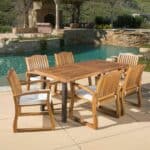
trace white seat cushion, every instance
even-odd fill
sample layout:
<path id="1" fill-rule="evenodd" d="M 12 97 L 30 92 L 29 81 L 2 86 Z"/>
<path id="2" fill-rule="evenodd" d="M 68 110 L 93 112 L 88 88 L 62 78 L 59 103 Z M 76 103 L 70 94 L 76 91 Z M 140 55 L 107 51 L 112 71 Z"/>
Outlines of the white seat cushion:
<path id="1" fill-rule="evenodd" d="M 34 77 L 30 77 L 30 81 L 36 81 L 41 80 L 41 77 L 40 76 L 36 76 Z M 36 85 L 32 84 L 31 89 L 33 90 L 37 90 L 42 88 L 40 86 L 36 86 L 37 84 Z M 55 80 L 51 78 L 47 78 L 47 80 L 52 81 L 53 81 Z M 42 82 L 37 82 L 40 83 Z"/>
<path id="2" fill-rule="evenodd" d="M 34 81 L 41 80 L 41 77 L 40 76 L 36 76 L 34 77 L 30 77 L 30 81 Z M 48 76 L 47 80 L 53 81 L 54 79 L 53 78 L 49 78 Z"/>
<path id="3" fill-rule="evenodd" d="M 40 104 L 45 103 L 45 102 L 47 98 L 47 93 L 41 93 L 37 94 L 33 94 L 21 96 L 20 99 L 19 104 L 21 105 L 25 105 Z"/>
<path id="4" fill-rule="evenodd" d="M 82 98 L 86 99 L 90 101 L 92 101 L 92 95 L 88 92 L 82 89 L 78 89 L 80 90 L 76 90 L 76 95 Z M 96 86 L 88 86 L 88 88 L 92 90 L 92 91 L 96 91 Z"/>
<path id="5" fill-rule="evenodd" d="M 47 80 L 53 81 L 55 79 L 48 77 L 47 76 Z"/>
<path id="6" fill-rule="evenodd" d="M 41 77 L 40 76 L 36 76 L 34 77 L 30 77 L 30 81 L 34 81 L 41 80 Z"/>

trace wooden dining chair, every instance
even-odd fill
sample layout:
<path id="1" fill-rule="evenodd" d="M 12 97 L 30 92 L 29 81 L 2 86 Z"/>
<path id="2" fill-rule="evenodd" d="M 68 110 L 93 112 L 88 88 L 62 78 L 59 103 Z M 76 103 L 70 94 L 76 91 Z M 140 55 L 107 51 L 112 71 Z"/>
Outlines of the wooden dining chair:
<path id="1" fill-rule="evenodd" d="M 63 51 L 65 52 L 55 53 L 54 57 L 55 56 L 56 67 L 57 66 L 61 66 L 69 64 L 71 64 L 75 63 L 74 57 L 72 52 L 67 52 Z M 92 85 L 92 82 L 91 77 L 88 77 L 88 81 L 89 85 Z"/>
<path id="2" fill-rule="evenodd" d="M 60 66 L 69 64 L 73 64 L 75 61 L 74 62 L 74 57 L 72 52 L 59 52 L 61 53 L 56 53 L 54 54 L 55 58 L 56 66 Z"/>
<path id="3" fill-rule="evenodd" d="M 46 90 L 32 91 L 23 92 L 22 89 L 20 81 L 14 69 L 10 69 L 8 73 L 7 79 L 8 79 L 12 91 L 15 107 L 15 115 L 13 123 L 13 131 L 16 132 L 34 131 L 39 131 L 50 130 L 55 128 L 55 123 L 51 107 L 50 102 L 51 101 L 50 90 Z M 51 127 L 47 128 L 18 128 L 18 117 L 21 116 L 43 115 L 45 114 L 48 113 L 51 125 Z M 21 109 L 23 107 L 27 107 L 34 106 L 43 105 L 43 104 L 47 106 L 47 113 L 46 111 L 42 112 L 22 112 Z M 41 82 L 43 82 L 42 79 Z M 45 79 L 44 82 L 46 82 Z"/>
<path id="4" fill-rule="evenodd" d="M 120 117 L 120 109 L 119 92 L 119 82 L 121 75 L 121 71 L 119 71 L 117 70 L 104 75 L 100 78 L 97 84 L 97 86 L 84 86 L 76 83 L 72 83 L 72 91 L 74 91 L 72 97 L 70 105 L 69 113 L 69 117 L 72 119 L 76 120 L 83 124 L 93 128 L 95 129 L 99 128 L 98 127 L 97 110 L 98 106 L 100 110 L 100 105 L 106 102 L 111 101 L 115 101 L 116 105 L 116 113 L 117 117 Z M 84 120 L 77 117 L 73 115 L 73 111 L 75 99 L 75 96 L 79 96 L 78 97 L 86 100 L 91 103 L 92 107 L 92 111 L 93 123 L 85 122 Z M 75 87 L 77 87 L 80 89 L 76 90 L 75 91 Z"/>
<path id="5" fill-rule="evenodd" d="M 34 70 L 39 69 L 48 69 L 49 67 L 48 59 L 46 55 L 32 55 L 34 56 L 26 57 L 25 60 L 27 68 L 26 75 L 26 80 L 28 81 L 27 88 L 29 91 L 30 87 L 30 81 L 36 81 L 41 79 L 41 77 L 36 75 L 34 72 Z M 50 78 L 48 78 L 46 79 L 50 81 L 50 85 L 52 84 L 56 84 L 55 83 L 54 79 Z"/>
<path id="6" fill-rule="evenodd" d="M 125 109 L 124 105 L 125 101 L 125 97 L 128 95 L 131 95 L 136 93 L 137 95 L 137 101 L 138 99 L 137 106 L 140 107 L 141 107 L 142 96 L 141 87 L 141 81 L 142 75 L 145 65 L 140 64 L 138 65 L 133 67 L 129 67 L 128 71 L 127 69 L 127 74 L 124 80 L 121 84 L 121 100 L 122 104 L 121 102 L 122 108 L 121 106 L 122 110 L 122 115 L 123 115 L 125 111 L 124 109 Z"/>
<path id="7" fill-rule="evenodd" d="M 129 53 L 120 53 L 118 57 L 117 62 L 122 64 L 126 64 L 130 66 L 134 66 L 138 64 L 139 58 L 139 57 L 140 56 Z"/>

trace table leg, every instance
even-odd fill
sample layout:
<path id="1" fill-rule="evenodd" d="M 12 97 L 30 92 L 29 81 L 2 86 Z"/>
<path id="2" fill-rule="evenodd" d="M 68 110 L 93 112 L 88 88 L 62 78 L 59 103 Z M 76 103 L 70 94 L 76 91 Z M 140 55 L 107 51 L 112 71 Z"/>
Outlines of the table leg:
<path id="1" fill-rule="evenodd" d="M 67 83 L 62 83 L 62 122 L 66 123 L 67 121 L 67 93 L 68 95 L 67 90 Z"/>
<path id="2" fill-rule="evenodd" d="M 40 108 L 41 111 L 45 111 L 45 105 L 41 105 Z M 42 89 L 45 89 L 46 87 L 46 82 L 45 82 L 43 83 L 42 83 L 41 87 L 42 85 Z M 46 77 L 42 77 L 43 80 L 46 80 Z"/>

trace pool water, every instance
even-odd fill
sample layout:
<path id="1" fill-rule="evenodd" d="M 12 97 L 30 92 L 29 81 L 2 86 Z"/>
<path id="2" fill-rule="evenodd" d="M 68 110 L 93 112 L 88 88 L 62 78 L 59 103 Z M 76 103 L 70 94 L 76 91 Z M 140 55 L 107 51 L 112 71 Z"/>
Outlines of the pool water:
<path id="1" fill-rule="evenodd" d="M 106 58 L 114 55 L 118 55 L 120 53 L 133 52 L 131 53 L 138 54 L 139 52 L 137 48 L 127 48 L 123 47 L 113 46 L 104 45 L 97 47 L 90 45 L 76 45 L 74 46 L 69 46 L 64 49 L 67 51 L 72 51 L 74 55 L 76 63 L 77 62 L 90 60 L 97 59 L 106 59 Z M 21 54 L 0 55 L 0 77 L 5 76 L 10 68 L 14 68 L 17 72 L 18 74 L 25 73 L 26 69 L 25 60 L 24 58 L 27 56 L 30 56 L 34 54 L 46 54 L 48 57 L 50 67 L 55 65 L 54 54 L 54 53 L 62 51 L 60 50 L 45 50 L 47 51 L 43 51 L 31 52 L 33 51 L 23 53 Z"/>

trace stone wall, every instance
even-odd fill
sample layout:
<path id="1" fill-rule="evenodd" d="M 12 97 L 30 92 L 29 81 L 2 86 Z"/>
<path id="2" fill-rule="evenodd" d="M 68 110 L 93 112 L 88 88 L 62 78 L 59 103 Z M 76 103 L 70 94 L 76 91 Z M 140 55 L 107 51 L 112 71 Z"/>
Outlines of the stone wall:
<path id="1" fill-rule="evenodd" d="M 101 39 L 101 42 L 104 44 L 115 45 L 129 47 L 139 47 L 143 45 L 144 44 L 150 44 L 150 31 L 146 30 L 117 30 L 111 31 L 113 30 L 107 30 L 106 33 L 106 37 Z"/>
<path id="2" fill-rule="evenodd" d="M 95 42 L 95 40 L 99 40 L 99 39 L 101 35 L 98 30 L 84 29 L 66 29 L 64 32 L 64 41 L 65 45 L 80 44 L 94 44 Z"/>
<path id="3" fill-rule="evenodd" d="M 4 54 L 17 53 L 21 53 L 35 51 L 40 51 L 45 48 L 47 49 L 45 50 L 59 50 L 60 48 L 60 39 L 56 39 L 58 38 L 54 39 L 50 39 L 44 40 L 45 39 L 37 40 L 27 40 L 11 41 L 1 41 L 0 46 L 0 54 Z"/>
<path id="4" fill-rule="evenodd" d="M 27 28 L 15 27 L 16 28 L 12 28 L 12 32 L 13 34 L 24 33 L 37 33 L 38 32 L 38 28 Z"/>
<path id="5" fill-rule="evenodd" d="M 150 44 L 150 30 L 105 30 L 87 29 L 73 29 L 71 30 L 65 30 L 64 33 L 64 37 L 65 45 L 78 44 L 90 44 L 88 43 L 95 44 L 99 44 L 97 45 L 103 44 L 114 45 L 118 46 L 133 47 L 139 47 L 144 44 Z"/>
<path id="6" fill-rule="evenodd" d="M 104 44 L 120 46 L 131 47 L 140 47 L 144 44 L 150 44 L 150 31 L 148 30 L 106 30 L 86 29 L 68 29 L 61 33 L 62 34 L 64 35 L 64 42 L 62 42 L 59 38 L 53 39 L 49 39 L 48 40 L 49 35 L 45 34 L 34 34 L 36 33 L 30 34 L 0 34 L 0 54 L 5 53 L 13 53 L 25 51 L 32 51 L 41 50 L 43 45 L 45 42 L 47 50 L 51 49 L 55 50 L 60 49 L 61 46 L 63 46 L 62 44 L 66 45 L 81 44 L 98 44 L 96 45 Z M 47 39 L 47 40 L 43 42 L 44 39 Z M 23 39 L 29 39 L 27 40 L 21 40 Z M 35 39 L 37 40 L 32 40 Z"/>

